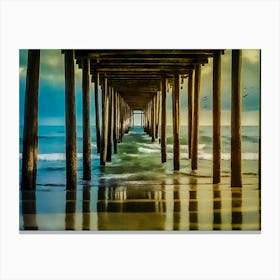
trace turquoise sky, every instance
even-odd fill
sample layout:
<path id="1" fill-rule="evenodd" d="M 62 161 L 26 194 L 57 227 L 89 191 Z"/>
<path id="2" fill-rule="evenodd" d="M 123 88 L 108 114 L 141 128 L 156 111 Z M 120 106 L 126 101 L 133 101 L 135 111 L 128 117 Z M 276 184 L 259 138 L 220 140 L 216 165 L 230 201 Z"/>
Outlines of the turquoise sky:
<path id="1" fill-rule="evenodd" d="M 64 58 L 60 50 L 41 50 L 39 94 L 39 124 L 44 124 L 55 125 L 64 124 L 64 105 L 65 101 L 64 96 Z M 242 50 L 242 78 L 243 102 L 242 109 L 243 113 L 242 122 L 243 125 L 257 125 L 259 121 L 260 101 L 260 50 Z M 210 125 L 212 121 L 212 74 L 213 60 L 209 58 L 209 63 L 202 67 L 201 94 L 201 125 Z M 230 118 L 231 77 L 231 50 L 226 50 L 222 58 L 222 124 L 229 124 Z M 27 50 L 19 50 L 19 74 L 20 96 L 20 123 L 23 124 L 24 101 L 27 58 Z M 82 71 L 75 65 L 77 120 L 81 125 L 82 101 L 82 84 L 81 86 Z M 187 121 L 187 81 L 185 81 L 181 94 L 181 123 L 184 125 Z M 168 121 L 171 125 L 171 90 L 168 95 Z M 94 121 L 94 107 L 93 98 L 91 98 L 91 113 L 92 121 Z M 91 94 L 93 94 L 93 84 L 91 84 Z"/>

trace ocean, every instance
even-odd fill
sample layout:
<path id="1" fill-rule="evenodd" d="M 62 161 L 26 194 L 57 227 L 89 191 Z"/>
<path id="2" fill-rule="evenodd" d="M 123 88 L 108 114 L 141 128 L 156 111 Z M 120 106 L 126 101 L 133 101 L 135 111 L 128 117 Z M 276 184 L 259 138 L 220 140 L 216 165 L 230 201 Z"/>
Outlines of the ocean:
<path id="1" fill-rule="evenodd" d="M 225 217 L 220 219 L 220 229 L 228 230 L 233 228 L 232 218 L 226 222 L 228 211 L 224 209 L 226 201 L 235 199 L 237 193 L 229 188 L 230 176 L 230 126 L 223 126 L 221 131 L 222 139 L 222 161 L 221 165 L 222 181 L 219 187 L 212 185 L 212 126 L 201 126 L 199 134 L 198 171 L 192 172 L 188 155 L 188 149 L 187 126 L 181 126 L 181 166 L 180 171 L 173 172 L 173 163 L 172 126 L 167 127 L 167 164 L 161 164 L 160 143 L 151 143 L 151 139 L 140 126 L 133 127 L 118 145 L 118 153 L 112 155 L 112 162 L 106 164 L 105 168 L 99 165 L 99 155 L 96 148 L 95 127 L 91 126 L 92 148 L 92 181 L 82 181 L 82 126 L 77 126 L 77 155 L 78 177 L 77 193 L 72 197 L 67 197 L 65 182 L 66 175 L 65 166 L 65 126 L 44 126 L 40 125 L 38 135 L 38 162 L 36 196 L 37 202 L 34 210 L 28 201 L 20 201 L 20 229 L 62 230 L 67 229 L 83 230 L 83 214 L 88 213 L 91 220 L 88 229 L 95 230 L 99 229 L 110 230 L 144 230 L 158 230 L 191 229 L 193 223 L 182 214 L 182 207 L 191 215 L 190 202 L 183 207 L 182 204 L 191 198 L 198 199 L 201 186 L 203 185 L 203 197 L 208 195 L 208 202 L 217 200 L 213 192 L 220 192 L 217 198 L 224 202 L 220 215 Z M 256 230 L 260 229 L 259 214 L 258 176 L 259 168 L 259 126 L 242 126 L 242 173 L 247 187 L 242 190 L 239 198 L 243 197 L 242 211 L 251 217 L 246 224 L 242 218 L 243 229 Z M 213 229 L 217 223 L 212 221 L 214 216 L 208 220 L 202 215 L 194 229 L 206 230 Z M 67 201 L 72 201 L 76 215 L 73 226 L 67 226 Z M 168 213 L 175 210 L 175 199 L 177 195 L 185 196 L 179 207 L 180 219 L 175 220 Z M 118 213 L 127 213 L 118 224 L 113 218 Z M 20 170 L 22 151 L 22 127 L 20 127 Z M 108 215 L 97 218 L 96 214 L 102 215 L 109 212 L 113 215 L 108 221 Z M 25 225 L 33 222 L 36 215 L 36 227 Z M 84 211 L 86 200 L 89 204 L 88 210 Z M 27 203 L 29 205 L 27 215 L 24 209 Z M 209 217 L 209 210 L 204 213 Z M 246 212 L 248 202 L 249 214 Z M 162 213 L 155 217 L 155 213 Z M 171 199 L 174 203 L 169 205 Z M 198 209 L 193 209 L 196 214 Z M 214 213 L 211 205 L 211 213 Z M 145 213 L 145 219 L 141 214 Z"/>

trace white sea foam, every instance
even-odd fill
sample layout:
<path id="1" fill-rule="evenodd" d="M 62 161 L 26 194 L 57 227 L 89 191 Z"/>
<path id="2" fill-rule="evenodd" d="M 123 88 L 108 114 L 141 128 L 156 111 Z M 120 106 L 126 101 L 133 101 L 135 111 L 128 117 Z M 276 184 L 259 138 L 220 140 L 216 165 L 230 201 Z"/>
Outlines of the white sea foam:
<path id="1" fill-rule="evenodd" d="M 160 150 L 146 148 L 142 147 L 138 147 L 139 154 L 140 153 L 158 153 L 159 151 Z"/>
<path id="2" fill-rule="evenodd" d="M 245 160 L 258 160 L 259 155 L 257 154 L 259 153 L 242 153 L 242 159 Z M 211 153 L 207 153 L 199 152 L 198 155 L 198 159 L 203 160 L 211 160 L 213 159 L 213 155 Z M 221 155 L 221 159 L 227 161 L 231 159 L 231 157 L 230 153 L 222 153 Z M 188 154 L 189 153 L 180 153 L 180 158 L 183 159 L 189 159 Z M 167 153 L 167 158 L 169 159 L 173 159 L 173 153 L 169 153 L 171 152 Z"/>
<path id="3" fill-rule="evenodd" d="M 53 153 L 49 154 L 38 154 L 37 159 L 43 161 L 64 161 L 66 160 L 66 156 L 65 153 Z M 83 158 L 83 154 L 81 153 L 77 153 L 77 159 L 81 159 Z M 95 159 L 99 158 L 99 155 L 93 154 L 92 155 L 92 159 Z M 20 159 L 22 159 L 22 153 L 20 153 L 19 156 Z"/>
<path id="4" fill-rule="evenodd" d="M 161 148 L 160 144 L 156 143 L 136 143 L 139 144 L 150 149 L 160 150 Z"/>

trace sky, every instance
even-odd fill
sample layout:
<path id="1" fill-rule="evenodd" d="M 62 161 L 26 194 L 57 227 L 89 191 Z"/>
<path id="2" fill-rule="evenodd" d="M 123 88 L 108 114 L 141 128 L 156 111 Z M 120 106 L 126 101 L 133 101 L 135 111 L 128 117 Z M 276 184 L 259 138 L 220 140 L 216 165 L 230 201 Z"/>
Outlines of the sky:
<path id="1" fill-rule="evenodd" d="M 60 50 L 41 50 L 40 65 L 39 98 L 39 125 L 64 125 L 65 106 L 64 65 L 64 58 Z M 242 50 L 242 125 L 259 125 L 260 98 L 260 50 Z M 212 79 L 213 59 L 210 58 L 208 64 L 202 65 L 201 80 L 201 93 L 200 106 L 201 110 L 200 125 L 212 125 Z M 224 54 L 221 61 L 222 65 L 221 83 L 222 101 L 222 115 L 221 119 L 222 125 L 230 125 L 231 79 L 231 50 L 225 50 Z M 24 101 L 26 77 L 27 58 L 28 50 L 19 50 L 19 78 L 20 120 L 20 124 L 23 125 Z M 77 116 L 77 124 L 80 125 L 82 120 L 82 71 L 75 63 L 75 85 Z M 187 80 L 185 80 L 181 92 L 181 125 L 187 124 Z M 172 114 L 171 110 L 172 106 L 171 95 L 171 90 L 166 97 L 168 101 L 167 105 L 168 109 L 167 114 L 168 124 L 172 124 Z M 93 83 L 91 83 L 91 116 L 92 124 L 94 124 L 94 118 Z M 136 116 L 135 123 L 140 123 Z"/>

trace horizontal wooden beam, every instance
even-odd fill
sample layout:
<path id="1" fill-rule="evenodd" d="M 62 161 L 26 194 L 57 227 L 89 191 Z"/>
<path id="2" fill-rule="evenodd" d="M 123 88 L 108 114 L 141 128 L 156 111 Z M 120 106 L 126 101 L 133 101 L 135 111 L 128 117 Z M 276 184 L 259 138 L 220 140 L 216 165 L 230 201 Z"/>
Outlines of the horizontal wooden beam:
<path id="1" fill-rule="evenodd" d="M 185 57 L 187 58 L 191 56 L 198 55 L 208 55 L 209 57 L 213 56 L 214 50 L 209 49 L 207 50 L 196 49 L 190 50 L 158 50 L 154 49 L 150 50 L 145 49 L 139 50 L 112 50 L 106 49 L 108 50 L 75 50 L 75 58 L 92 58 L 101 59 L 106 57 L 108 58 L 112 58 L 135 57 L 144 57 L 142 56 L 153 58 L 159 58 L 172 57 L 170 58 L 179 57 Z"/>
<path id="2" fill-rule="evenodd" d="M 109 74 L 110 73 L 119 72 L 144 73 L 142 72 L 150 73 L 148 72 L 157 73 L 172 73 L 176 72 L 184 74 L 187 74 L 189 69 L 194 69 L 194 65 L 189 65 L 185 67 L 179 67 L 175 66 L 166 67 L 160 66 L 155 66 L 151 67 L 147 66 L 143 67 L 133 66 L 121 67 L 123 66 L 115 67 L 97 67 L 99 66 L 92 68 L 91 66 L 91 73 L 95 72 L 93 71 L 100 72 L 104 72 Z"/>
<path id="3" fill-rule="evenodd" d="M 160 66 L 164 66 L 166 67 L 175 65 L 179 67 L 183 67 L 192 64 L 207 64 L 208 62 L 208 58 L 197 58 L 179 59 L 181 58 L 175 59 L 161 59 L 147 60 L 144 58 L 140 60 L 141 59 L 128 60 L 124 59 L 114 60 L 104 60 L 106 61 L 91 60 L 91 66 L 93 67 L 97 66 L 98 67 L 116 67 L 123 66 L 121 67 L 132 66 L 143 67 L 147 66 L 154 67 Z"/>

